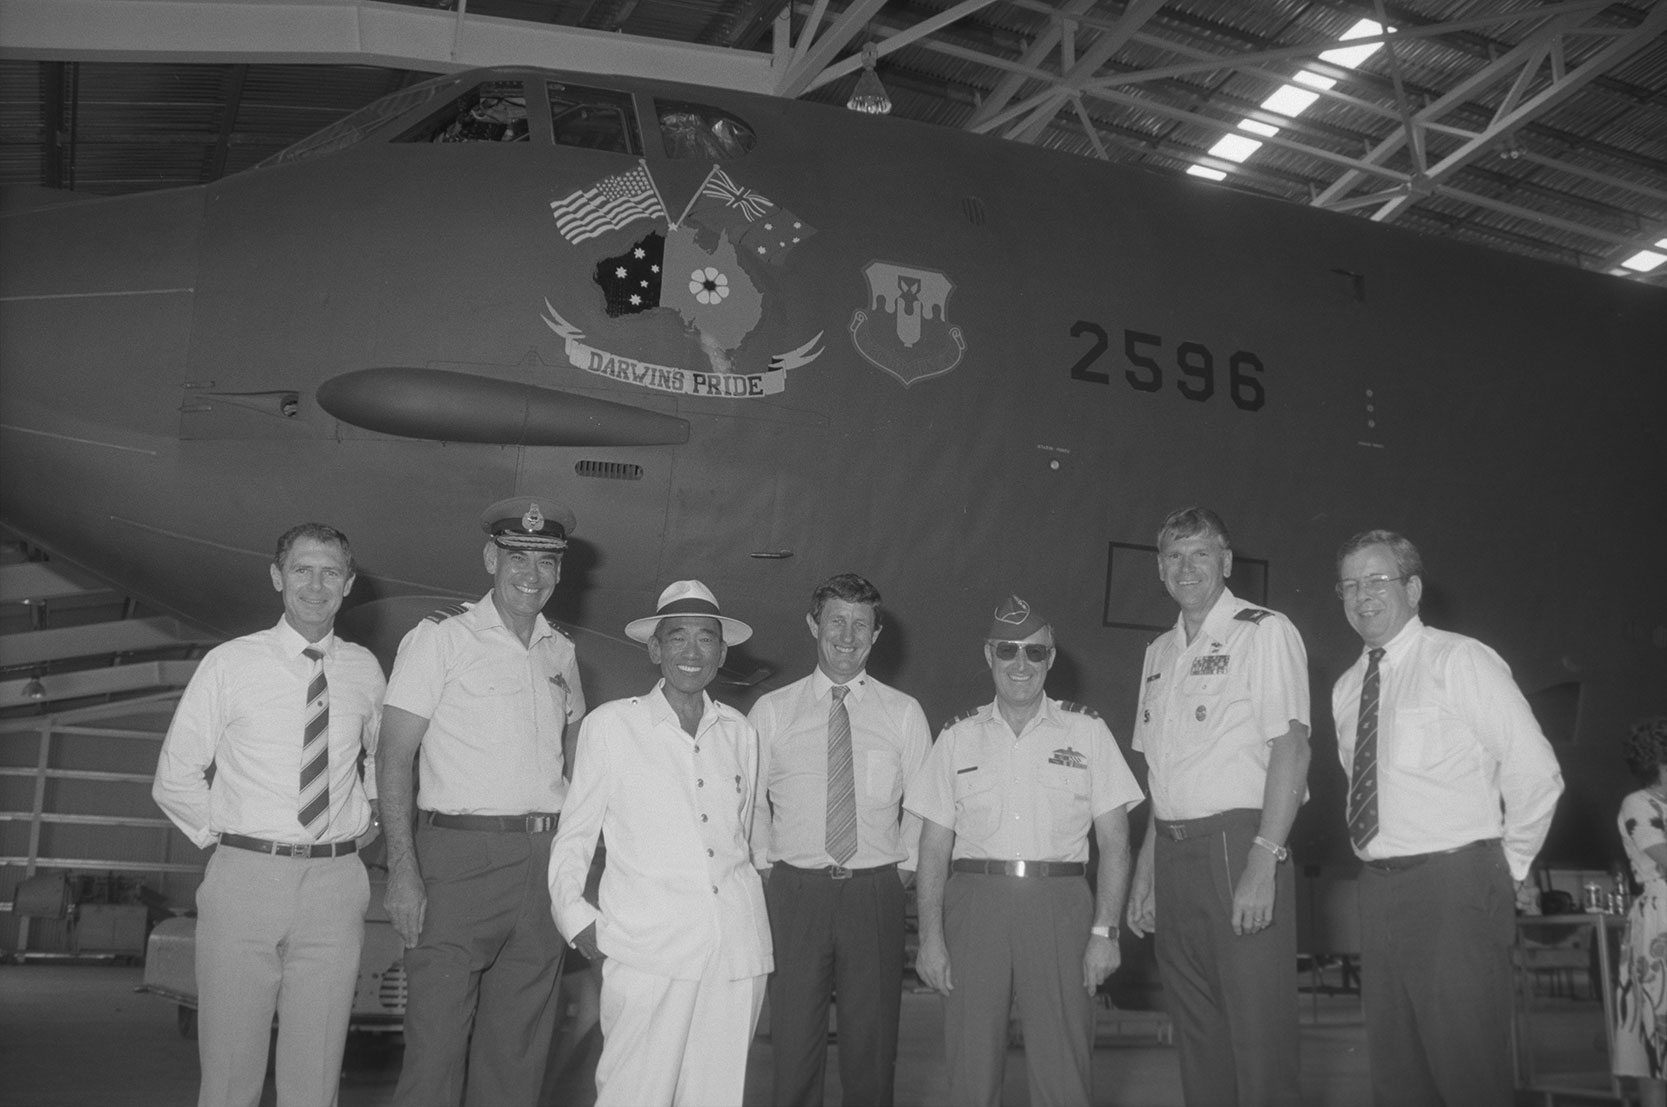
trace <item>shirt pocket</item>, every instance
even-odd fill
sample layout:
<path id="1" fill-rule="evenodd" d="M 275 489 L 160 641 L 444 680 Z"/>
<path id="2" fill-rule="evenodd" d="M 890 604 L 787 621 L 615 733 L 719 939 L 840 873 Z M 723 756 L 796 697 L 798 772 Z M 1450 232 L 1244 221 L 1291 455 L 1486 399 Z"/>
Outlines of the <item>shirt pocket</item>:
<path id="1" fill-rule="evenodd" d="M 974 840 L 988 839 L 999 826 L 1001 811 L 1001 798 L 995 781 L 978 770 L 956 774 L 954 782 L 956 817 L 955 832 L 959 835 Z"/>
<path id="2" fill-rule="evenodd" d="M 1071 766 L 1048 764 L 1038 776 L 1042 787 L 1041 799 L 1046 808 L 1036 816 L 1040 821 L 1062 824 L 1085 817 L 1089 807 L 1089 775 L 1086 769 Z"/>
<path id="3" fill-rule="evenodd" d="M 524 682 L 520 674 L 496 669 L 478 669 L 460 676 L 459 683 L 466 696 L 484 699 L 513 696 L 520 693 L 524 687 Z"/>
<path id="4" fill-rule="evenodd" d="M 1411 707 L 1397 710 L 1390 721 L 1391 725 L 1392 746 L 1389 755 L 1389 762 L 1400 767 L 1412 769 L 1424 768 L 1441 758 L 1443 747 L 1442 737 L 1443 731 L 1440 713 L 1435 708 Z"/>

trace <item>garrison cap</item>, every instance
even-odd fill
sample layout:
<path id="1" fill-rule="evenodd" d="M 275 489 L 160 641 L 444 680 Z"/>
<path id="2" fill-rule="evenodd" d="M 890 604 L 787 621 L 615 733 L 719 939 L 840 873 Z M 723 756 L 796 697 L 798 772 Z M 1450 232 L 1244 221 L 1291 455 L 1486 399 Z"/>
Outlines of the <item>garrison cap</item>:
<path id="1" fill-rule="evenodd" d="M 567 536 L 575 529 L 575 517 L 569 509 L 552 499 L 518 496 L 501 500 L 487 507 L 480 515 L 480 526 L 498 547 L 505 549 L 536 550 L 564 550 L 567 545 Z"/>
<path id="2" fill-rule="evenodd" d="M 1033 610 L 1027 602 L 1015 595 L 1010 595 L 995 610 L 992 623 L 985 637 L 989 640 L 1002 640 L 1021 641 L 1035 634 L 1049 625 L 1045 619 Z"/>

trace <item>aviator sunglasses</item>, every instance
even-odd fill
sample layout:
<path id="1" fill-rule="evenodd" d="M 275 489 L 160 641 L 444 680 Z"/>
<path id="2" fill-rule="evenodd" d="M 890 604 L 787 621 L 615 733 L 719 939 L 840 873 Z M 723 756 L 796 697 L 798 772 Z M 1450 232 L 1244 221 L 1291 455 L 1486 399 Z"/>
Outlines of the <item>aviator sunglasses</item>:
<path id="1" fill-rule="evenodd" d="M 994 653 L 999 660 L 1008 661 L 1014 659 L 1022 648 L 1028 661 L 1039 665 L 1047 660 L 1052 649 L 1050 645 L 1034 643 L 1030 644 L 1023 644 L 1013 641 L 998 641 L 992 644 Z"/>

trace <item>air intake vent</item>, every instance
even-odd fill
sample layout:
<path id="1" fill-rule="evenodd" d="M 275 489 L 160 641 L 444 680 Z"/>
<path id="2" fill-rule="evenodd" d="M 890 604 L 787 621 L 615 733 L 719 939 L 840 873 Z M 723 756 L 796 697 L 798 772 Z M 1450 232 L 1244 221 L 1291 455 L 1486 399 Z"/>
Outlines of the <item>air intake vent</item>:
<path id="1" fill-rule="evenodd" d="M 640 465 L 625 463 L 582 460 L 575 465 L 576 474 L 581 477 L 621 480 L 641 480 L 643 476 L 643 469 Z"/>
<path id="2" fill-rule="evenodd" d="M 984 226 L 987 221 L 985 207 L 981 199 L 974 197 L 963 197 L 962 201 L 963 211 L 969 223 L 975 226 Z"/>

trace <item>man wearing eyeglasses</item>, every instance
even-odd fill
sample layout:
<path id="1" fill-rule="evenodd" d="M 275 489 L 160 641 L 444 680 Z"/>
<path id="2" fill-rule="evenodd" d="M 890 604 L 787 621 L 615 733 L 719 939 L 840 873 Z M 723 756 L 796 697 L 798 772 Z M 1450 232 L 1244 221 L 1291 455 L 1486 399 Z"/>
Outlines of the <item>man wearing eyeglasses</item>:
<path id="1" fill-rule="evenodd" d="M 1180 609 L 1175 626 L 1152 642 L 1146 650 L 1133 748 L 1146 754 L 1152 802 L 1150 822 L 1136 865 L 1129 906 L 1130 927 L 1136 934 L 1155 933 L 1156 955 L 1173 1022 L 1184 1098 L 1191 1107 L 1293 1105 L 1299 1102 L 1295 881 L 1286 840 L 1305 793 L 1309 752 L 1309 694 L 1305 648 L 1295 628 L 1283 615 L 1238 598 L 1226 587 L 1233 565 L 1231 542 L 1223 521 L 1210 509 L 1190 507 L 1169 514 L 1157 535 L 1159 578 Z"/>
<path id="2" fill-rule="evenodd" d="M 1350 778 L 1348 821 L 1351 843 L 1364 864 L 1360 881 L 1362 983 L 1374 1102 L 1378 1105 L 1507 1106 L 1514 1102 L 1510 1052 L 1514 883 L 1524 880 L 1545 837 L 1563 786 L 1558 762 L 1501 657 L 1475 639 L 1426 626 L 1417 614 L 1424 587 L 1422 559 L 1413 543 L 1393 532 L 1375 529 L 1352 537 L 1338 552 L 1338 590 L 1345 616 L 1367 648 L 1335 685 L 1332 696 L 1340 759 Z"/>
<path id="3" fill-rule="evenodd" d="M 1012 595 L 996 611 L 982 650 L 995 684 L 995 700 L 948 723 L 908 788 L 903 806 L 923 819 L 917 884 L 920 942 L 915 968 L 921 980 L 944 996 L 948 1102 L 971 1107 L 996 1107 L 1003 1087 L 1009 1007 L 1016 999 L 1025 1032 L 1031 1102 L 1085 1107 L 1091 1100 L 1092 996 L 1120 962 L 1118 925 L 1128 878 L 1128 810 L 1143 798 L 1107 726 L 1091 710 L 1045 696 L 1044 683 L 1056 657 L 1052 628 L 1028 603 Z M 1100 850 L 1093 892 L 1086 877 L 1090 827 Z"/>

